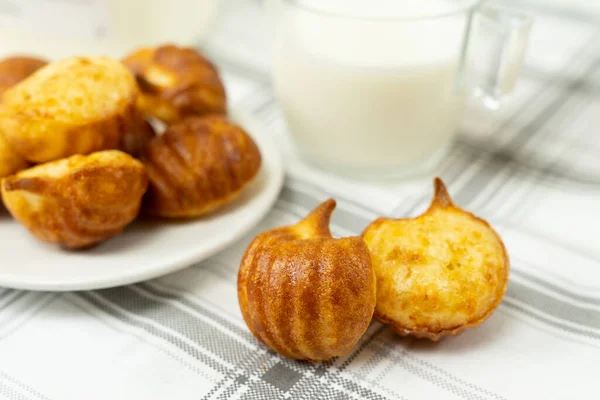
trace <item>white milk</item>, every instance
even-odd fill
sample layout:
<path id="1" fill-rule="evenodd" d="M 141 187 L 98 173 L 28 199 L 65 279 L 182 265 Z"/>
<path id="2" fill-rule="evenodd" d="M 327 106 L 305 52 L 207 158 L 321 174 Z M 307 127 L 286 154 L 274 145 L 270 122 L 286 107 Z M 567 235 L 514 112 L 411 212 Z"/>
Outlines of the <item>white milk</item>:
<path id="1" fill-rule="evenodd" d="M 370 169 L 390 167 L 413 166 L 430 158 L 449 144 L 454 135 L 464 100 L 463 90 L 457 91 L 457 77 L 460 61 L 460 52 L 466 24 L 466 14 L 460 13 L 453 16 L 418 22 L 406 22 L 337 18 L 295 10 L 281 20 L 281 43 L 276 55 L 275 72 L 276 88 L 290 129 L 300 149 L 321 162 L 345 168 Z M 434 3 L 425 1 L 421 5 L 409 0 L 379 1 L 379 7 L 364 8 L 365 2 L 343 0 L 343 10 L 365 16 L 367 12 L 376 12 L 388 16 L 419 16 L 436 12 L 451 11 L 449 2 L 435 2 L 435 9 L 427 9 Z"/>

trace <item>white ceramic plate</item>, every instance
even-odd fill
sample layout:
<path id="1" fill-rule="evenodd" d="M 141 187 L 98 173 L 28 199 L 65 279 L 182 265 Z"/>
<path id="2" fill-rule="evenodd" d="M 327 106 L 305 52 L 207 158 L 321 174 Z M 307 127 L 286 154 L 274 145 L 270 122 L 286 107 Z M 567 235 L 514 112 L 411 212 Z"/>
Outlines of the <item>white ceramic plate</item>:
<path id="1" fill-rule="evenodd" d="M 119 286 L 160 276 L 189 266 L 213 255 L 239 239 L 261 220 L 272 207 L 283 184 L 283 167 L 279 153 L 265 126 L 259 121 L 247 114 L 233 110 L 232 117 L 251 134 L 261 151 L 263 162 L 260 172 L 239 198 L 220 211 L 201 219 L 183 222 L 142 220 L 134 223 L 121 234 L 94 248 L 83 251 L 70 252 L 37 240 L 23 227 L 12 219 L 6 211 L 0 208 L 0 286 L 22 289 L 58 291 L 85 290 Z"/>

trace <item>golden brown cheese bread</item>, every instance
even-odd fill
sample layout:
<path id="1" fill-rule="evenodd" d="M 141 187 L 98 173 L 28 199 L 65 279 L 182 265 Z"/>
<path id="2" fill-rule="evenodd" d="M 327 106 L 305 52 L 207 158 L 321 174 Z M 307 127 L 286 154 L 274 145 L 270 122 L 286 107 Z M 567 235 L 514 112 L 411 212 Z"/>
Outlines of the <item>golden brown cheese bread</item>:
<path id="1" fill-rule="evenodd" d="M 459 333 L 466 328 L 480 324 L 493 312 L 502 299 L 507 287 L 509 270 L 509 259 L 502 241 L 496 232 L 485 221 L 454 205 L 442 181 L 435 179 L 435 196 L 429 209 L 420 217 L 401 219 L 378 219 L 365 230 L 363 236 L 371 252 L 377 280 L 377 303 L 375 315 L 381 321 L 389 324 L 400 334 L 437 340 L 442 336 Z"/>
<path id="2" fill-rule="evenodd" d="M 46 61 L 37 58 L 24 56 L 13 56 L 15 57 L 10 57 L 0 60 L 0 97 L 8 89 L 26 78 L 39 69 L 46 65 Z"/>
<path id="3" fill-rule="evenodd" d="M 10 57 L 0 60 L 0 98 L 6 90 L 23 80 L 40 68 L 47 64 L 45 61 L 32 57 L 17 56 Z M 0 178 L 7 176 L 25 168 L 27 168 L 28 164 L 25 159 L 16 153 L 9 145 L 4 137 L 0 132 Z"/>
<path id="4" fill-rule="evenodd" d="M 164 217 L 187 218 L 198 217 L 210 212 L 226 204 L 239 195 L 244 187 L 256 176 L 261 164 L 261 157 L 258 147 L 244 130 L 221 116 L 200 117 L 189 117 L 169 127 L 164 134 L 153 139 L 140 155 L 149 176 L 149 187 L 144 203 L 145 210 L 152 215 Z"/>
<path id="5" fill-rule="evenodd" d="M 28 164 L 27 162 L 10 148 L 7 142 L 0 133 L 0 178 L 10 175 L 22 169 L 27 168 Z"/>
<path id="6" fill-rule="evenodd" d="M 1 190 L 5 205 L 13 217 L 29 229 L 32 234 L 43 241 L 55 243 L 67 248 L 82 248 L 101 242 L 120 233 L 138 214 L 142 197 L 147 187 L 147 178 L 142 163 L 122 152 L 115 150 L 94 153 L 87 156 L 77 155 L 64 159 L 36 166 L 1 180 Z"/>
<path id="7" fill-rule="evenodd" d="M 376 302 L 376 285 L 369 252 L 361 237 L 333 238 L 329 229 L 329 221 L 335 205 L 335 200 L 327 200 L 296 225 L 269 230 L 258 235 L 249 246 L 242 260 L 238 276 L 238 299 L 244 319 L 252 333 L 267 346 L 285 357 L 306 360 L 325 360 L 347 353 L 358 341 L 370 324 Z"/>
<path id="8" fill-rule="evenodd" d="M 123 61 L 135 75 L 142 93 L 138 103 L 139 108 L 144 112 L 169 124 L 180 120 L 186 116 L 198 116 L 210 114 L 224 114 L 226 110 L 226 93 L 217 70 L 210 61 L 194 49 L 167 45 L 155 48 L 142 48 L 125 57 Z"/>
<path id="9" fill-rule="evenodd" d="M 50 161 L 76 154 L 87 154 L 100 150 L 117 148 L 122 144 L 125 132 L 136 129 L 145 122 L 135 105 L 138 92 L 137 84 L 131 72 L 120 62 L 106 57 L 74 57 L 54 62 L 38 70 L 32 75 L 5 92 L 0 107 L 0 130 L 13 150 L 29 161 L 38 163 Z"/>

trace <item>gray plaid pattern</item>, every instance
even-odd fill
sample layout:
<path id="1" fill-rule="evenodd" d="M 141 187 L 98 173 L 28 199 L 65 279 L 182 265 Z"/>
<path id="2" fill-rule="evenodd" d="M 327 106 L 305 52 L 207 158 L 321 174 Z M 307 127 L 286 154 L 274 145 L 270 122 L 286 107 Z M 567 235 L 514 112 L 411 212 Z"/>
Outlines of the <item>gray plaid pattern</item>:
<path id="1" fill-rule="evenodd" d="M 141 313 L 143 309 L 152 311 L 143 315 L 159 321 L 161 328 L 156 329 L 146 325 L 148 332 L 187 352 L 209 367 L 224 373 L 223 377 L 204 398 L 229 398 L 236 394 L 243 394 L 242 398 L 254 399 L 281 398 L 331 398 L 347 398 L 351 396 L 367 399 L 382 399 L 390 397 L 369 389 L 369 383 L 341 374 L 386 328 L 375 322 L 366 336 L 344 362 L 312 363 L 291 361 L 263 348 L 257 351 L 246 343 L 251 342 L 260 347 L 248 331 L 235 326 L 198 303 L 183 299 L 153 284 L 141 284 L 137 286 L 98 291 L 93 295 L 84 292 L 78 295 L 114 317 L 127 320 L 129 324 L 137 324 L 128 316 Z M 407 354 L 394 354 L 394 349 L 388 343 L 378 343 L 376 347 L 378 357 L 400 364 L 409 372 L 466 399 L 502 398 L 455 377 Z M 222 334 L 218 336 L 211 334 L 215 329 L 208 326 L 200 319 L 173 306 L 171 302 L 181 302 L 220 325 L 220 330 L 234 332 L 245 340 L 237 340 L 232 336 Z M 188 345 L 166 331 L 170 328 L 192 339 L 197 346 Z M 148 292 L 161 299 L 155 301 L 142 294 Z M 102 297 L 111 307 L 97 301 L 94 297 Z M 229 369 L 224 363 L 231 362 Z M 394 393 L 393 399 L 400 396 Z M 214 360 L 224 361 L 219 363 Z"/>
<path id="2" fill-rule="evenodd" d="M 104 321 L 114 330 L 143 340 L 211 384 L 196 398 L 211 399 L 408 399 L 401 386 L 389 385 L 389 379 L 402 379 L 405 385 L 424 383 L 437 397 L 467 399 L 502 399 L 507 398 L 479 382 L 474 382 L 426 359 L 422 354 L 411 350 L 424 345 L 418 341 L 398 338 L 386 326 L 374 321 L 350 354 L 324 363 L 310 363 L 287 360 L 262 346 L 226 306 L 214 302 L 207 296 L 196 296 L 163 279 L 127 287 L 71 294 L 52 295 L 0 289 L 0 343 L 17 335 L 54 304 L 61 301 L 72 306 L 92 321 Z M 502 224 L 510 237 L 513 225 L 528 233 L 527 242 L 547 252 L 563 252 L 600 268 L 600 257 L 538 232 L 530 231 L 519 221 L 542 201 L 546 188 L 561 188 L 566 184 L 595 189 L 600 185 L 598 136 L 585 129 L 565 129 L 582 121 L 595 121 L 589 115 L 598 109 L 600 86 L 600 31 L 594 18 L 580 13 L 559 15 L 544 7 L 542 12 L 568 22 L 591 26 L 591 34 L 582 39 L 571 60 L 554 72 L 525 70 L 525 80 L 537 80 L 518 108 L 498 123 L 490 139 L 483 142 L 474 136 L 468 122 L 452 151 L 435 173 L 447 182 L 457 203 Z M 600 294 L 582 293 L 577 287 L 534 272 L 544 270 L 531 255 L 517 251 L 512 255 L 512 277 L 507 294 L 498 312 L 513 316 L 540 335 L 548 333 L 567 343 L 583 343 L 595 352 L 600 346 Z M 339 204 L 332 220 L 332 230 L 336 235 L 357 234 L 381 211 L 373 209 L 350 196 L 332 192 L 327 186 L 291 173 L 275 207 L 266 220 L 242 241 L 225 252 L 181 273 L 181 278 L 215 279 L 222 288 L 234 289 L 239 260 L 247 242 L 259 231 L 296 220 L 329 196 L 335 196 Z M 271 127 L 279 138 L 285 135 L 281 113 L 274 99 L 268 76 L 260 68 L 246 66 L 209 49 L 226 73 L 253 83 L 253 89 L 240 102 Z M 49 399 L 25 383 L 28 377 L 14 375 L 0 353 L 0 399 Z M 421 192 L 399 197 L 388 211 L 391 216 L 415 215 L 427 202 L 431 192 L 423 188 Z M 542 144 L 546 142 L 559 143 L 559 153 Z M 574 161 L 570 154 L 582 155 Z"/>
<path id="3" fill-rule="evenodd" d="M 48 398 L 25 384 L 11 377 L 7 374 L 1 371 L 0 372 L 0 399 L 13 400 L 48 400 Z"/>
<path id="4" fill-rule="evenodd" d="M 164 301 L 158 301 L 142 295 L 147 292 L 159 297 L 179 302 L 177 295 L 167 293 L 153 286 L 142 284 L 136 286 L 137 291 L 131 287 L 119 288 L 79 294 L 84 299 L 110 315 L 147 330 L 149 334 L 156 335 L 171 345 L 176 347 L 202 362 L 207 367 L 223 373 L 223 377 L 205 398 L 221 398 L 223 391 L 229 394 L 225 398 L 230 398 L 234 393 L 248 391 L 247 398 L 271 398 L 290 395 L 300 399 L 304 388 L 323 386 L 324 393 L 330 393 L 331 398 L 348 396 L 343 391 L 351 391 L 367 399 L 383 399 L 383 397 L 349 380 L 307 363 L 299 363 L 282 358 L 270 351 L 254 350 L 259 345 L 248 331 L 237 327 L 198 304 L 187 301 L 187 306 L 212 319 L 213 323 L 222 324 L 219 330 L 193 315 L 175 307 Z M 153 325 L 140 323 L 130 318 L 130 314 L 141 314 L 159 324 L 159 329 Z M 221 330 L 231 330 L 246 340 L 242 341 L 222 333 Z M 170 334 L 168 330 L 176 331 L 192 342 L 181 341 L 176 335 Z M 246 342 L 252 342 L 255 346 L 249 347 Z M 98 298 L 107 301 L 101 303 Z"/>

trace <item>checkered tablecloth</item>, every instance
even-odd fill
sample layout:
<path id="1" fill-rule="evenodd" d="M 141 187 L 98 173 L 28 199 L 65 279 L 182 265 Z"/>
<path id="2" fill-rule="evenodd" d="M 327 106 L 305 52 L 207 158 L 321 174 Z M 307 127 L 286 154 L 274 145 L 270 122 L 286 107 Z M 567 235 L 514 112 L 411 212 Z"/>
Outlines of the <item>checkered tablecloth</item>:
<path id="1" fill-rule="evenodd" d="M 241 254 L 252 237 L 266 228 L 293 223 L 330 195 L 339 201 L 332 228 L 336 235 L 359 234 L 374 216 L 413 216 L 425 208 L 431 195 L 431 177 L 405 182 L 378 184 L 352 182 L 306 166 L 293 154 L 280 111 L 273 97 L 268 70 L 269 27 L 257 1 L 229 0 L 214 36 L 205 49 L 221 66 L 232 101 L 262 119 L 271 129 L 286 156 L 289 176 L 275 208 L 257 228 L 239 243 L 207 261 L 163 278 L 122 288 L 78 293 L 39 293 L 0 289 L 0 398 L 13 400 L 30 399 L 347 399 L 594 399 L 600 395 L 600 330 L 600 7 L 579 8 L 565 3 L 537 1 L 517 4 L 536 16 L 525 69 L 514 97 L 497 113 L 484 112 L 472 104 L 465 116 L 457 143 L 435 173 L 446 180 L 457 204 L 491 221 L 504 238 L 512 260 L 511 280 L 505 300 L 486 323 L 459 336 L 434 343 L 398 337 L 376 321 L 348 355 L 325 363 L 296 362 L 281 358 L 258 343 L 244 325 L 237 303 L 236 278 Z"/>

